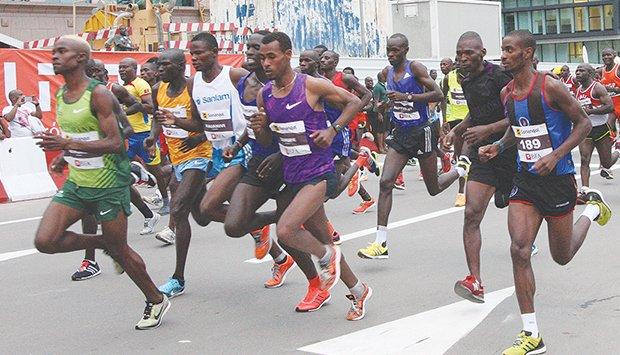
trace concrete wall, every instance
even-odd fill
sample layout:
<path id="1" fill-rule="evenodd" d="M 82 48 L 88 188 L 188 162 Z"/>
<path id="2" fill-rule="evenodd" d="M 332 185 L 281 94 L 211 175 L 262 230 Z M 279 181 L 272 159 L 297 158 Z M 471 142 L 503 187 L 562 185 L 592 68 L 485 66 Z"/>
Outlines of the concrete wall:
<path id="1" fill-rule="evenodd" d="M 231 1 L 211 0 L 210 5 L 211 22 L 236 22 L 242 26 L 255 27 L 272 27 L 291 35 L 295 52 L 314 47 L 318 44 L 323 44 L 334 49 L 344 56 L 378 56 L 384 53 L 385 43 L 389 29 L 389 8 L 387 0 L 235 0 Z"/>
<path id="2" fill-rule="evenodd" d="M 72 6 L 64 4 L 40 4 L 11 2 L 13 3 L 0 3 L 0 32 L 14 38 L 24 41 L 28 41 L 56 37 L 62 35 L 73 33 L 72 16 Z M 173 22 L 200 22 L 198 10 L 193 8 L 175 8 L 172 19 Z M 91 12 L 95 7 L 91 5 L 81 5 L 76 7 L 76 21 L 77 23 L 76 32 L 80 33 L 87 19 L 91 17 Z M 32 24 L 34 20 L 37 24 Z"/>
<path id="3" fill-rule="evenodd" d="M 419 58 L 432 58 L 432 48 L 430 35 L 431 30 L 430 0 L 422 0 L 420 1 L 401 3 L 392 5 L 392 21 L 394 33 L 403 33 L 409 40 L 409 48 L 410 46 L 409 56 Z"/>

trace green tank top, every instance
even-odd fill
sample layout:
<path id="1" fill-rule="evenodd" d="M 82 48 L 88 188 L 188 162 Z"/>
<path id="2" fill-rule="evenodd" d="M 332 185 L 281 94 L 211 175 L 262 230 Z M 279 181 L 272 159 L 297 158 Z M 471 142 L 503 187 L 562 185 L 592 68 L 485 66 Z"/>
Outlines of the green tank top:
<path id="1" fill-rule="evenodd" d="M 65 150 L 65 159 L 69 164 L 69 175 L 68 180 L 81 187 L 98 188 L 109 188 L 130 186 L 130 165 L 124 147 L 121 154 L 98 154 L 80 151 L 70 150 Z M 91 80 L 87 88 L 79 99 L 73 103 L 66 103 L 64 99 L 65 87 L 61 87 L 56 94 L 56 108 L 57 122 L 63 135 L 78 140 L 89 141 L 100 140 L 103 136 L 98 120 L 91 110 L 91 98 L 93 90 L 100 83 L 95 80 Z"/>
<path id="2" fill-rule="evenodd" d="M 458 81 L 458 74 L 456 70 L 452 70 L 452 71 L 448 73 L 448 92 L 446 113 L 445 121 L 448 122 L 456 120 L 463 120 L 467 115 L 469 111 L 465 97 L 461 85 Z"/>

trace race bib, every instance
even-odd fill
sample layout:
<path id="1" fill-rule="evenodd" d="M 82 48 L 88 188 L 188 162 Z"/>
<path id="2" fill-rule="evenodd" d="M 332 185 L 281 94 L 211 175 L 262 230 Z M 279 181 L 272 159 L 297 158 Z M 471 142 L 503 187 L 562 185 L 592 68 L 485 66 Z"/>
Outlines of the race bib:
<path id="1" fill-rule="evenodd" d="M 281 123 L 271 123 L 270 128 L 278 137 L 280 150 L 283 155 L 289 157 L 302 156 L 311 154 L 311 149 L 308 143 L 304 121 L 293 121 L 295 122 Z"/>
<path id="2" fill-rule="evenodd" d="M 200 116 L 203 121 L 205 135 L 209 141 L 216 141 L 229 139 L 234 137 L 233 125 L 231 115 L 229 109 L 213 111 L 210 112 L 204 111 L 200 111 Z"/>
<path id="3" fill-rule="evenodd" d="M 242 110 L 245 118 L 247 122 L 246 128 L 248 133 L 249 138 L 256 140 L 256 137 L 254 132 L 251 127 L 250 118 L 251 117 L 255 114 L 259 112 L 257 107 L 253 106 L 242 106 Z"/>
<path id="4" fill-rule="evenodd" d="M 466 105 L 467 103 L 463 91 L 451 91 L 450 94 L 451 101 L 453 104 L 460 105 Z"/>
<path id="5" fill-rule="evenodd" d="M 183 139 L 188 137 L 189 133 L 185 130 L 175 125 L 163 125 L 162 129 L 165 136 L 169 138 L 174 138 Z M 160 109 L 168 111 L 178 118 L 187 119 L 187 111 L 185 107 L 180 106 L 173 108 L 162 108 Z"/>
<path id="6" fill-rule="evenodd" d="M 539 125 L 525 126 L 512 126 L 513 131 L 517 141 L 517 146 L 520 162 L 533 163 L 537 161 L 541 158 L 551 153 L 553 150 L 551 142 L 546 124 L 537 124 Z"/>
<path id="7" fill-rule="evenodd" d="M 592 108 L 592 102 L 590 98 L 588 97 L 583 97 L 585 98 L 580 98 L 579 101 L 582 107 L 585 108 Z"/>
<path id="8" fill-rule="evenodd" d="M 103 156 L 93 153 L 74 150 L 65 150 L 64 158 L 67 163 L 75 168 L 82 169 L 99 169 L 104 167 Z M 92 141 L 99 140 L 99 134 L 95 130 L 90 132 L 82 133 L 69 133 L 63 132 L 63 135 L 75 140 L 82 141 Z"/>
<path id="9" fill-rule="evenodd" d="M 414 121 L 420 119 L 420 114 L 414 106 L 414 102 L 404 101 L 394 101 L 393 112 L 394 116 L 397 120 L 406 121 Z"/>

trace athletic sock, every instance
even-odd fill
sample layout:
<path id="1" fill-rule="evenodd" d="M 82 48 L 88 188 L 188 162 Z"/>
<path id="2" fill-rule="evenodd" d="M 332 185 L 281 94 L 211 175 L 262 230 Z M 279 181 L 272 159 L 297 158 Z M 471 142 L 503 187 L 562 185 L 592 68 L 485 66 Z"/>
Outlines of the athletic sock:
<path id="1" fill-rule="evenodd" d="M 586 217 L 592 222 L 599 216 L 600 212 L 600 208 L 598 205 L 592 204 L 588 204 L 582 213 L 583 214 L 581 215 Z"/>
<path id="2" fill-rule="evenodd" d="M 364 286 L 360 280 L 358 280 L 358 281 L 353 287 L 349 289 L 352 295 L 357 299 L 361 298 L 364 292 L 365 287 Z"/>
<path id="3" fill-rule="evenodd" d="M 277 264 L 281 264 L 285 262 L 287 256 L 288 255 L 283 252 L 281 252 L 279 256 L 274 259 L 274 262 Z"/>
<path id="4" fill-rule="evenodd" d="M 319 262 L 322 264 L 328 264 L 332 254 L 332 249 L 328 246 L 326 244 L 325 249 L 326 252 L 325 255 L 319 259 Z"/>
<path id="5" fill-rule="evenodd" d="M 151 209 L 143 202 L 135 206 L 139 211 L 144 217 L 144 218 L 149 219 L 154 217 L 154 215 Z"/>
<path id="6" fill-rule="evenodd" d="M 466 172 L 464 168 L 457 166 L 456 165 L 455 169 L 457 172 L 459 176 L 460 177 L 464 177 L 466 174 Z"/>
<path id="7" fill-rule="evenodd" d="M 378 226 L 377 229 L 375 243 L 382 244 L 387 242 L 387 227 L 385 226 Z"/>
<path id="8" fill-rule="evenodd" d="M 530 332 L 532 337 L 537 338 L 539 337 L 539 331 L 536 319 L 535 313 L 530 313 L 526 314 L 521 314 L 523 325 L 523 330 L 527 332 Z"/>
<path id="9" fill-rule="evenodd" d="M 364 201 L 368 201 L 372 200 L 372 198 L 365 188 L 363 188 L 360 184 L 360 190 L 359 188 L 358 193 L 360 196 Z"/>

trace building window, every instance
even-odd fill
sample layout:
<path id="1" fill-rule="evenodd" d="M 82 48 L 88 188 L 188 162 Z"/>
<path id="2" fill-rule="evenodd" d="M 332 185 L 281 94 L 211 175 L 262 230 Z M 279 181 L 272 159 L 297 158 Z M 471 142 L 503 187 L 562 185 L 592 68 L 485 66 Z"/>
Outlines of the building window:
<path id="1" fill-rule="evenodd" d="M 508 13 L 504 14 L 504 29 L 505 35 L 515 30 L 516 29 L 515 24 L 515 13 Z"/>
<path id="2" fill-rule="evenodd" d="M 603 9 L 604 15 L 604 29 L 607 30 L 613 30 L 614 28 L 614 22 L 613 24 L 614 16 L 614 9 L 613 5 L 604 5 Z"/>
<path id="3" fill-rule="evenodd" d="M 598 31 L 602 30 L 602 11 L 601 6 L 590 6 L 589 8 L 588 6 L 589 16 L 589 30 L 592 31 Z"/>
<path id="4" fill-rule="evenodd" d="M 517 1 L 518 7 L 530 7 L 531 5 L 531 0 L 519 0 Z"/>
<path id="5" fill-rule="evenodd" d="M 559 0 L 559 3 L 562 4 L 572 4 L 573 2 L 573 0 Z M 577 2 L 576 0 L 575 2 Z"/>
<path id="6" fill-rule="evenodd" d="M 566 43 L 559 43 L 555 45 L 556 49 L 556 62 L 563 63 L 567 63 L 569 62 L 568 57 L 568 44 Z"/>
<path id="7" fill-rule="evenodd" d="M 543 44 L 542 46 L 541 44 L 540 60 L 546 62 L 555 62 L 556 60 L 555 44 Z"/>
<path id="8" fill-rule="evenodd" d="M 530 12 L 519 12 L 518 15 L 518 29 L 529 30 L 531 25 L 530 18 Z"/>
<path id="9" fill-rule="evenodd" d="M 577 32 L 583 32 L 588 31 L 588 14 L 585 7 L 576 7 L 574 8 L 575 30 Z"/>
<path id="10" fill-rule="evenodd" d="M 515 8 L 517 4 L 517 0 L 504 0 L 503 3 L 503 7 L 506 8 Z"/>
<path id="11" fill-rule="evenodd" d="M 545 4 L 545 0 L 532 0 L 532 6 L 544 6 Z"/>
<path id="12" fill-rule="evenodd" d="M 544 13 L 541 9 L 541 11 L 532 11 L 532 23 L 531 32 L 534 34 L 544 34 Z"/>
<path id="13" fill-rule="evenodd" d="M 588 0 L 575 0 L 572 2 L 577 3 L 584 3 L 590 1 Z"/>
<path id="14" fill-rule="evenodd" d="M 599 63 L 600 61 L 598 57 L 599 53 L 599 48 L 598 44 L 600 44 L 596 41 L 590 41 L 588 42 L 584 42 L 587 51 L 589 64 L 590 63 Z"/>
<path id="15" fill-rule="evenodd" d="M 616 51 L 620 51 L 620 40 L 614 40 L 613 43 L 613 47 Z"/>
<path id="16" fill-rule="evenodd" d="M 574 28 L 573 8 L 564 8 L 559 10 L 560 16 L 560 33 L 572 33 Z"/>
<path id="17" fill-rule="evenodd" d="M 545 3 L 546 1 L 546 5 L 553 5 L 558 4 L 558 0 L 546 0 Z"/>
<path id="18" fill-rule="evenodd" d="M 546 13 L 546 34 L 557 34 L 558 32 L 558 28 L 557 30 L 558 24 L 557 18 L 558 14 L 558 10 L 547 10 Z"/>
<path id="19" fill-rule="evenodd" d="M 583 42 L 572 42 L 568 44 L 568 56 L 569 62 L 574 63 L 579 63 L 583 61 L 582 57 L 583 47 Z"/>

